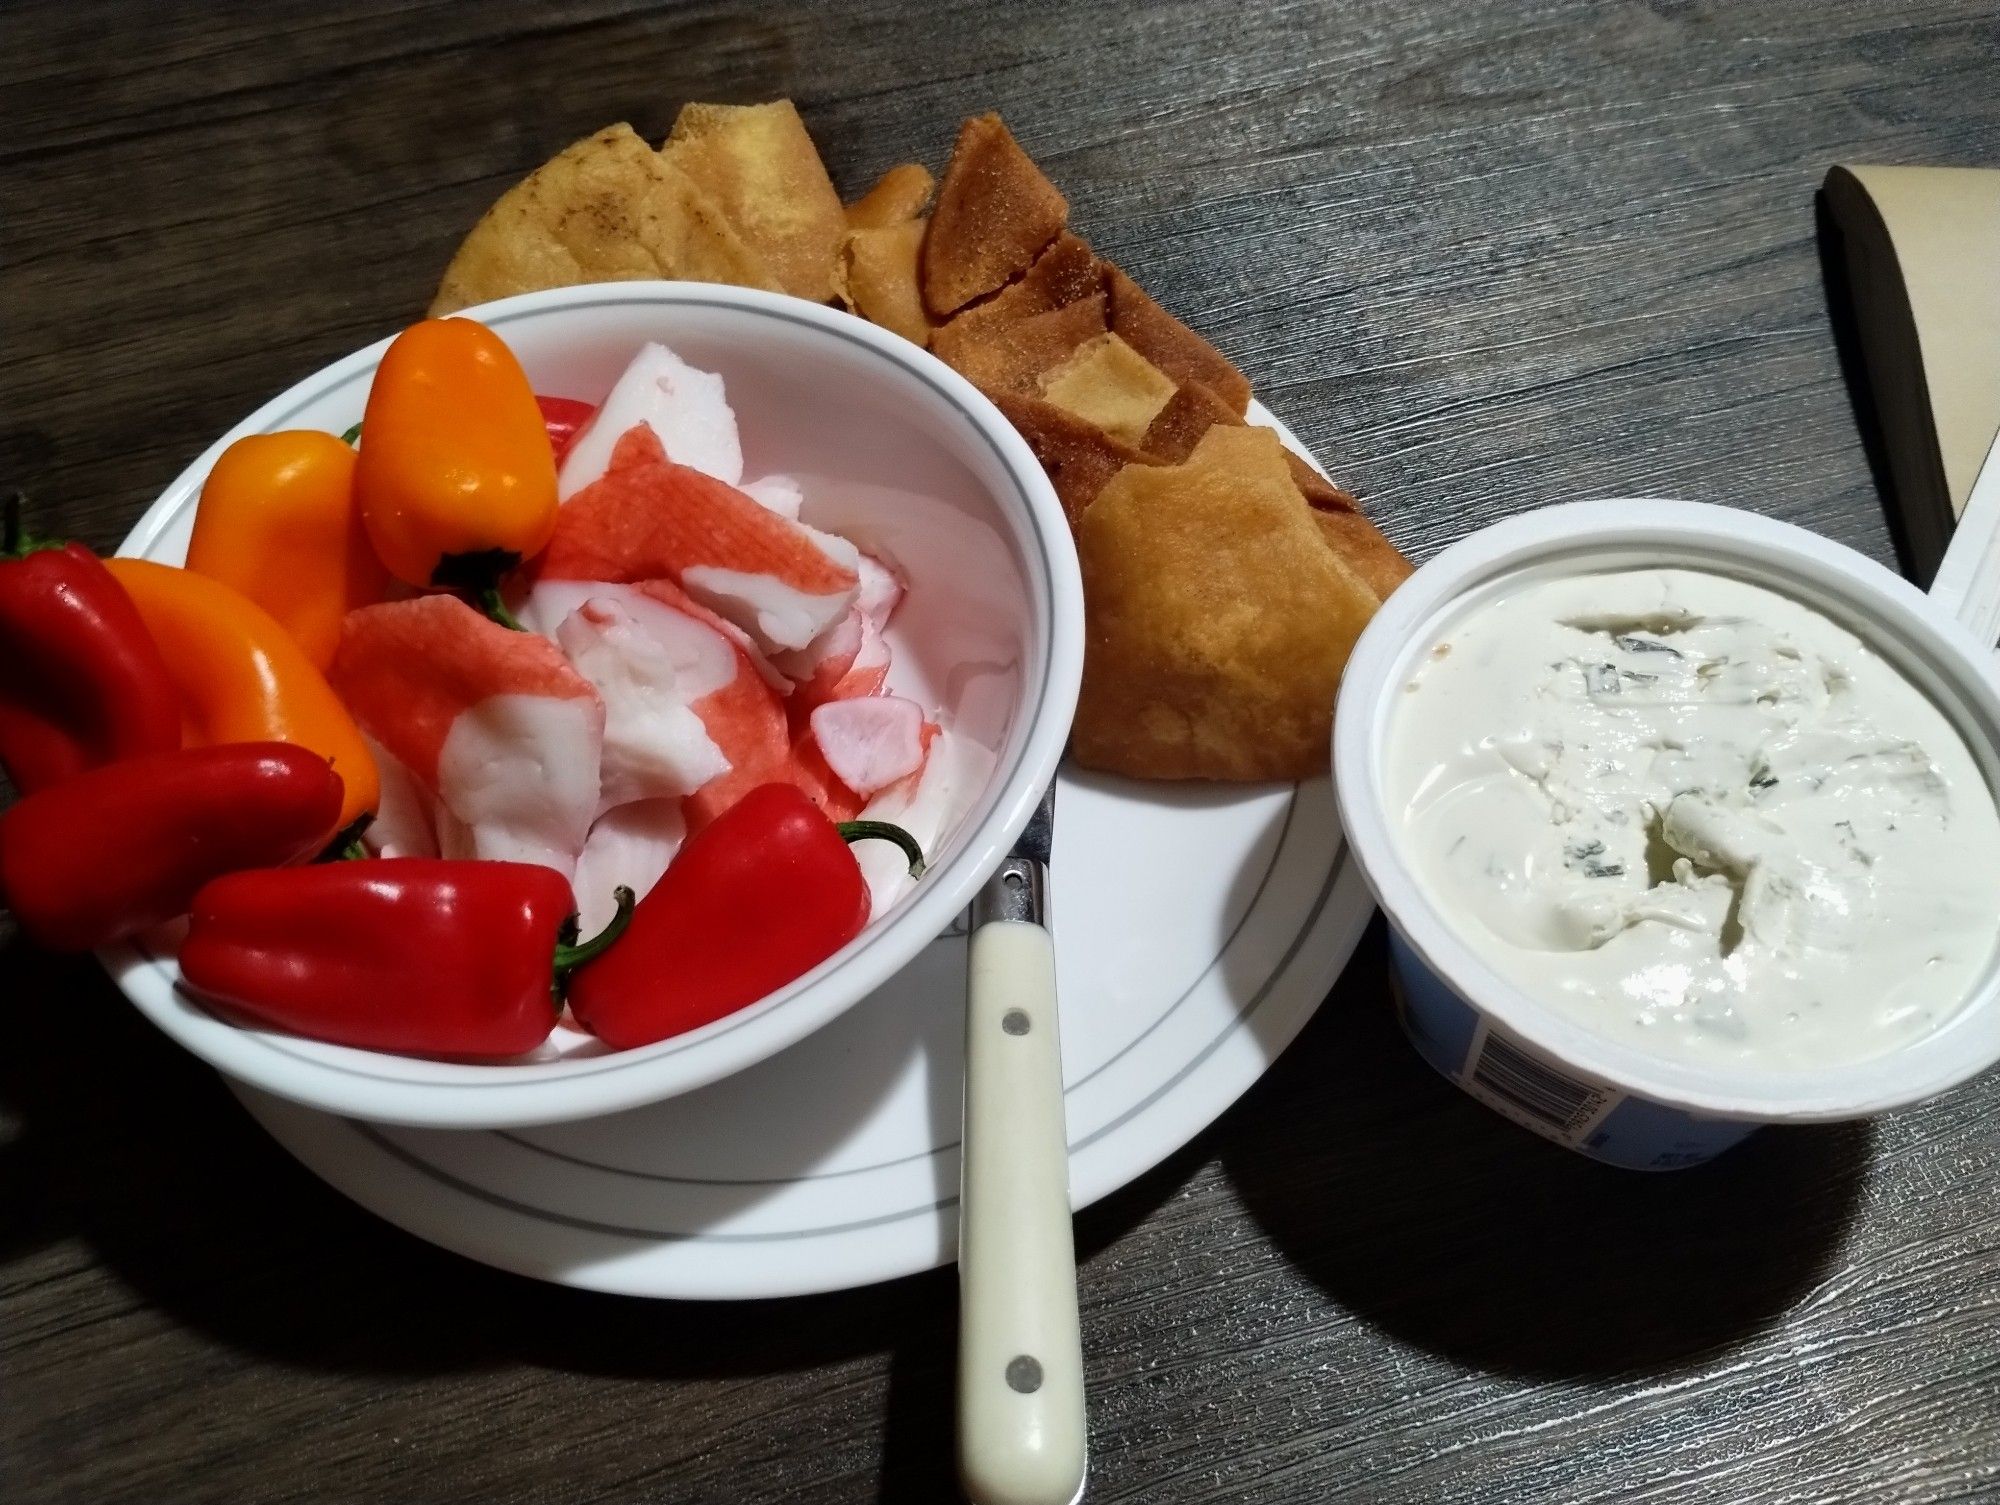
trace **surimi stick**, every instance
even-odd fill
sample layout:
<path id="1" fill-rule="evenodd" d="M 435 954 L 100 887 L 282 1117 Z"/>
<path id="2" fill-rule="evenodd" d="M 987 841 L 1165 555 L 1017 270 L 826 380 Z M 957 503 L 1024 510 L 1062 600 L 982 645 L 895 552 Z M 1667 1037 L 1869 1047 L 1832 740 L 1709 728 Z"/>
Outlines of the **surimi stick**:
<path id="1" fill-rule="evenodd" d="M 859 552 L 847 541 L 785 518 L 726 483 L 668 459 L 652 429 L 639 425 L 618 441 L 606 474 L 576 494 L 561 511 L 555 535 L 534 569 L 536 580 L 673 581 L 695 599 L 743 629 L 765 654 L 802 648 L 848 611 L 860 592 Z"/>
<path id="2" fill-rule="evenodd" d="M 438 846 L 443 855 L 544 863 L 570 877 L 598 805 L 605 708 L 593 687 L 543 637 L 498 626 L 453 596 L 437 595 L 361 608 L 349 614 L 329 677 L 364 731 L 389 751 L 436 804 Z"/>

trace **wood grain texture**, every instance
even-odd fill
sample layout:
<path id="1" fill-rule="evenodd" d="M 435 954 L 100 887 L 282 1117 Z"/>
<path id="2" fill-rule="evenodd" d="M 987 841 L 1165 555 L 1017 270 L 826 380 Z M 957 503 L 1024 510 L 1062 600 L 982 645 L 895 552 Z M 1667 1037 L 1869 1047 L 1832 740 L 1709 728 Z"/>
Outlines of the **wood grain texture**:
<path id="1" fill-rule="evenodd" d="M 29 486 L 58 525 L 107 546 L 208 438 L 302 374 L 416 315 L 457 238 L 499 189 L 566 142 L 621 116 L 658 138 L 683 100 L 795 97 L 844 189 L 909 156 L 937 164 L 961 115 L 997 107 L 1072 199 L 1078 228 L 1231 356 L 1415 557 L 1507 512 L 1581 495 L 1681 494 L 1773 512 L 1891 558 L 1823 295 L 1811 193 L 1831 161 L 2000 162 L 1999 46 L 1989 6 L 1971 3 L 1233 3 L 934 5 L 919 0 L 649 7 L 606 0 L 252 6 L 16 0 L 0 19 L 0 243 L 7 361 L 0 368 L 0 479 Z M 1378 936 L 1301 1040 L 1245 1102 L 1152 1175 L 1081 1217 L 1083 1317 L 1094 1405 L 1092 1499 L 1107 1502 L 1647 1502 L 1970 1501 L 2000 1498 L 2000 1089 L 1989 1080 L 1875 1126 L 1767 1133 L 1706 1171 L 1649 1179 L 1596 1169 L 1505 1127 L 1427 1073 L 1388 1021 Z M 436 1252 L 356 1211 L 263 1140 L 212 1078 L 141 1023 L 93 969 L 13 944 L 0 952 L 0 1372 L 0 1494 L 11 1501 L 931 1502 L 947 1498 L 953 1283 L 944 1273 L 850 1295 L 745 1307 L 632 1303 L 536 1286 Z"/>

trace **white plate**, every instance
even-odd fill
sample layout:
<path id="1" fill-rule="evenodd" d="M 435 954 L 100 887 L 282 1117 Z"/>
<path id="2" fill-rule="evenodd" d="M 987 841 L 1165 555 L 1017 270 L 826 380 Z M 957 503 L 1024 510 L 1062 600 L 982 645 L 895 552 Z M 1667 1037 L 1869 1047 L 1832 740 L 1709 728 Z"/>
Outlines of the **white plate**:
<path id="1" fill-rule="evenodd" d="M 955 1258 L 965 961 L 964 937 L 944 936 L 866 1001 L 790 1049 L 720 1083 L 648 1108 L 545 1128 L 494 1132 L 391 1128 L 330 1116 L 237 1085 L 245 1106 L 296 1158 L 354 1200 L 419 1237 L 486 1263 L 561 1284 L 641 1296 L 701 1299 L 771 1297 L 849 1288 L 935 1268 Z M 1200 1132 L 1262 1075 L 1327 996 L 1374 910 L 1339 828 L 1330 779 L 1290 786 L 1152 785 L 1066 770 L 1059 783 L 1051 905 L 1057 948 L 1072 1203 L 1081 1208 L 1135 1179 Z M 1257 405 L 1250 416 L 1296 440 Z"/>
<path id="2" fill-rule="evenodd" d="M 842 1289 L 929 1269 L 954 1258 L 965 962 L 963 937 L 943 937 L 872 997 L 786 1052 L 709 1088 L 626 1114 L 531 1130 L 484 1132 L 385 1128 L 325 1115 L 238 1087 L 245 1105 L 290 1152 L 352 1199 L 424 1239 L 490 1264 L 567 1285 L 655 1297 L 740 1299 Z M 1184 1144 L 1254 1083 L 1317 1008 L 1351 954 L 1374 906 L 1339 836 L 1330 780 L 1283 788 L 1159 787 L 1066 773 L 1059 784 L 1052 904 L 1057 943 L 1073 1203 L 1082 1207 L 1132 1180 Z"/>

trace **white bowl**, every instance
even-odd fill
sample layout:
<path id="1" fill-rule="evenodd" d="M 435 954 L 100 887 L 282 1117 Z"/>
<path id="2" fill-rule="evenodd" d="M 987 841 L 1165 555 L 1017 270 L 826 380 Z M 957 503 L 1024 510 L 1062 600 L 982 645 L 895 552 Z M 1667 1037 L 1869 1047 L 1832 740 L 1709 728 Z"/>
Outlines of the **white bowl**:
<path id="1" fill-rule="evenodd" d="M 1334 731 L 1334 766 L 1342 823 L 1361 869 L 1391 923 L 1393 958 L 1405 1023 L 1421 1053 L 1456 1083 L 1523 1125 L 1600 1160 L 1635 1168 L 1666 1169 L 1701 1163 L 1766 1123 L 1856 1119 L 1935 1096 L 2000 1061 L 2000 959 L 1991 960 L 1978 988 L 1934 1031 L 1882 1057 L 1811 1071 L 1736 1066 L 1707 1068 L 1655 1057 L 1578 1024 L 1495 971 L 1432 900 L 1407 863 L 1381 790 L 1396 702 L 1418 659 L 1459 620 L 1516 583 L 1557 573 L 1680 565 L 1758 583 L 1814 607 L 1862 638 L 1928 695 L 1965 738 L 1990 788 L 2000 789 L 2000 692 L 1989 649 L 1910 584 L 1856 552 L 1796 527 L 1732 508 L 1641 498 L 1550 507 L 1481 530 L 1428 563 L 1387 602 L 1356 645 L 1341 688 Z M 1564 1130 L 1524 1112 L 1482 1084 L 1476 1063 L 1490 1033 L 1501 1034 L 1503 1050 L 1594 1094 Z"/>
<path id="2" fill-rule="evenodd" d="M 980 392 L 922 349 L 849 315 L 789 297 L 713 285 L 629 281 L 532 293 L 467 311 L 502 333 L 540 393 L 600 400 L 642 341 L 663 341 L 696 366 L 721 373 L 741 425 L 748 476 L 784 472 L 836 479 L 810 489 L 807 515 L 895 558 L 910 585 L 889 635 L 897 657 L 891 685 L 934 708 L 975 757 L 962 814 L 932 851 L 930 870 L 916 888 L 827 963 L 762 1002 L 687 1035 L 617 1054 L 564 1030 L 558 1058 L 463 1065 L 346 1048 L 223 1022 L 183 990 L 168 946 L 126 946 L 104 952 L 106 968 L 142 1011 L 181 1044 L 232 1077 L 304 1105 L 353 1117 L 412 1126 L 499 1128 L 596 1116 L 667 1098 L 744 1069 L 820 1028 L 888 979 L 951 923 L 1005 856 L 1054 775 L 1074 711 L 1082 660 L 1082 592 L 1075 553 L 1057 498 L 1028 447 Z M 266 404 L 215 442 L 167 488 L 120 547 L 121 554 L 182 561 L 201 484 L 221 450 L 242 435 L 305 427 L 340 432 L 359 419 L 386 339 L 330 365 Z"/>

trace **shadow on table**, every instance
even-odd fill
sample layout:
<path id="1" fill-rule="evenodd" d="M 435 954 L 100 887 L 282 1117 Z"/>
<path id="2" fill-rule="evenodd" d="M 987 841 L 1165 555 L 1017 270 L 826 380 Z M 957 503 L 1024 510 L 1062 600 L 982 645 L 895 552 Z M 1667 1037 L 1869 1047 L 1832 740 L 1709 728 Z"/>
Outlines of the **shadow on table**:
<path id="1" fill-rule="evenodd" d="M 1777 1320 L 1823 1277 L 1852 1217 L 1871 1142 L 1866 1125 L 1766 1130 L 1704 1168 L 1669 1173 L 1637 1173 L 1600 1166 L 1506 1123 L 1432 1072 L 1406 1042 L 1391 1010 L 1379 920 L 1327 1006 L 1219 1135 L 1224 1165 L 1248 1207 L 1285 1253 L 1333 1299 L 1401 1339 L 1469 1365 L 1520 1376 L 1559 1377 L 1667 1370 L 1740 1342 Z"/>
<path id="2" fill-rule="evenodd" d="M 1901 572 L 1914 578 L 1913 555 L 1903 510 L 1894 503 L 1893 479 L 1888 465 L 1886 442 L 1862 350 L 1842 236 L 1821 189 L 1814 196 L 1816 242 L 1827 313 L 1839 367 L 1874 488 L 1881 501 Z"/>
<path id="3" fill-rule="evenodd" d="M 934 1501 L 951 1465 L 956 1293 L 952 1272 L 938 1271 L 855 1292 L 749 1303 L 644 1301 L 560 1288 L 491 1269 L 425 1244 L 352 1205 L 293 1161 L 252 1122 L 210 1072 L 152 1029 L 91 962 L 51 957 L 16 940 L 0 951 L 0 999 L 12 1022 L 0 1078 L 0 1272 L 72 1237 L 145 1301 L 219 1342 L 288 1367 L 400 1379 L 485 1370 L 514 1363 L 620 1379 L 715 1379 L 782 1374 L 887 1353 L 882 1501 Z M 1077 1231 L 1081 1259 L 1113 1244 L 1183 1184 L 1204 1156 L 1189 1149 L 1080 1217 Z"/>

